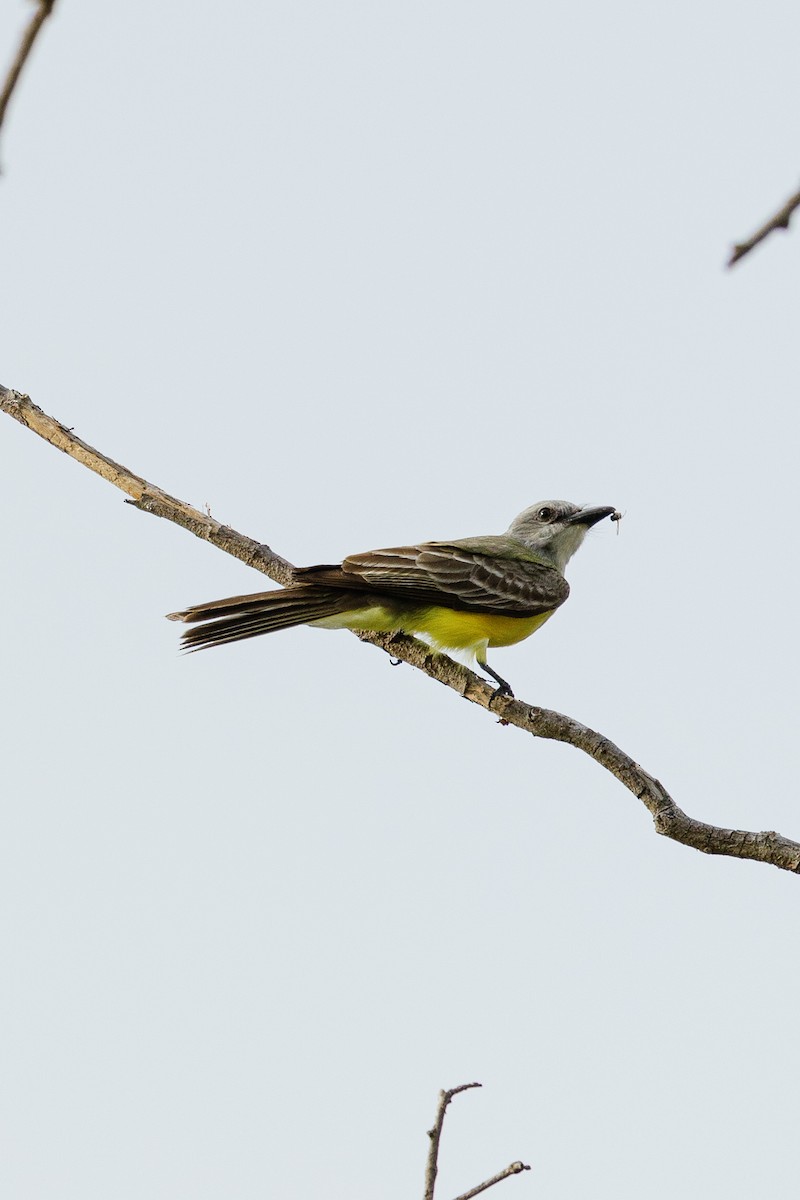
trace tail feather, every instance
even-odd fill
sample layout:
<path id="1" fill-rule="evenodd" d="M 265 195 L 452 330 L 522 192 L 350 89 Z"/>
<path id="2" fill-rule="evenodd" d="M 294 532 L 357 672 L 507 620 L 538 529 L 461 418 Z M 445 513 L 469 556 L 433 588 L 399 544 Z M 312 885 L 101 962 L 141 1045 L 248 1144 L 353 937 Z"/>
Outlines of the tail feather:
<path id="1" fill-rule="evenodd" d="M 208 620 L 223 616 L 255 611 L 267 606 L 273 607 L 289 598 L 295 598 L 300 589 L 306 596 L 311 589 L 305 587 L 301 589 L 291 587 L 283 589 L 274 589 L 260 593 L 245 594 L 196 605 L 168 615 L 168 619 L 182 621 L 187 623 Z"/>
<path id="2" fill-rule="evenodd" d="M 363 597 L 335 589 L 301 585 L 295 587 L 230 598 L 198 605 L 169 615 L 169 619 L 202 624 L 184 631 L 181 642 L 182 649 L 192 651 L 246 639 L 270 632 L 303 624 L 363 606 Z"/>

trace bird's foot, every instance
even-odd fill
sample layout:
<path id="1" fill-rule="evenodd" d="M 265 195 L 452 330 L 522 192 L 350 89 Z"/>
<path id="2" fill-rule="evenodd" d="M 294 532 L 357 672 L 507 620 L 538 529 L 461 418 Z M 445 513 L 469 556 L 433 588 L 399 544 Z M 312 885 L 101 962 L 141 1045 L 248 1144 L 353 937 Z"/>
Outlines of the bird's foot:
<path id="1" fill-rule="evenodd" d="M 478 666 L 497 683 L 498 686 L 491 696 L 490 703 L 499 697 L 506 696 L 513 698 L 514 694 L 509 683 L 500 676 L 485 662 L 478 660 Z"/>
<path id="2" fill-rule="evenodd" d="M 504 682 L 493 691 L 489 699 L 488 706 L 490 710 L 496 700 L 503 697 L 514 698 L 514 694 L 510 686 Z"/>

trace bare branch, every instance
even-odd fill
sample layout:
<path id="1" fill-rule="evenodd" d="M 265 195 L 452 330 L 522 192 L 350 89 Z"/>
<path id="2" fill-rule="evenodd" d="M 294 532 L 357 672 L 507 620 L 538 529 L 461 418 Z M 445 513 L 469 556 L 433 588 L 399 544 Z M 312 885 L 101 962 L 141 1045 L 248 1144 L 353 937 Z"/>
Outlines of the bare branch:
<path id="1" fill-rule="evenodd" d="M 582 751 L 617 778 L 651 813 L 657 833 L 706 853 L 767 863 L 791 872 L 800 873 L 800 844 L 772 831 L 753 832 L 716 827 L 691 818 L 680 809 L 662 784 L 606 737 L 567 716 L 505 696 L 499 698 L 487 682 L 462 665 L 409 636 L 358 632 L 356 637 L 417 668 L 465 698 L 497 715 L 502 725 L 512 725 L 536 737 L 567 743 Z M 72 431 L 42 412 L 26 395 L 0 387 L 0 409 L 128 494 L 137 508 L 175 523 L 283 584 L 291 581 L 292 565 L 264 545 L 252 540 L 159 489 L 78 439 Z"/>
<path id="2" fill-rule="evenodd" d="M 480 1083 L 475 1082 L 440 1091 L 434 1125 L 428 1132 L 430 1144 L 426 1167 L 424 1200 L 433 1200 L 437 1173 L 439 1148 L 446 1109 L 454 1096 L 464 1091 L 482 1087 Z M 455 1200 L 469 1200 L 504 1179 L 531 1168 L 520 1161 L 516 1161 L 494 1176 L 459 1196 Z"/>
<path id="3" fill-rule="evenodd" d="M 782 208 L 763 225 L 746 241 L 735 244 L 727 264 L 729 268 L 734 265 L 770 234 L 777 230 L 788 230 L 793 213 L 800 205 L 800 190 L 784 204 Z"/>
<path id="4" fill-rule="evenodd" d="M 292 567 L 290 563 L 272 551 L 269 546 L 259 543 L 216 521 L 206 512 L 202 512 L 168 494 L 82 441 L 74 432 L 43 412 L 24 395 L 0 386 L 0 409 L 53 445 L 130 496 L 129 503 L 143 511 L 169 520 L 269 576 L 275 581 L 285 585 L 291 581 Z"/>
<path id="5" fill-rule="evenodd" d="M 394 656 L 423 670 L 431 677 L 459 692 L 464 698 L 496 713 L 503 725 L 513 725 L 537 737 L 567 743 L 582 751 L 611 773 L 642 802 L 651 814 L 657 833 L 705 853 L 764 862 L 800 874 L 800 844 L 773 831 L 751 832 L 712 826 L 690 817 L 680 809 L 662 784 L 606 737 L 563 714 L 530 705 L 511 697 L 497 697 L 485 681 L 463 666 L 404 635 L 356 634 L 363 640 L 379 646 Z"/>
<path id="6" fill-rule="evenodd" d="M 438 1169 L 438 1152 L 446 1109 L 454 1096 L 463 1091 L 482 1087 L 480 1083 L 474 1082 L 455 1087 L 446 1091 L 442 1090 L 439 1095 L 439 1101 L 433 1126 L 428 1132 L 430 1144 L 426 1166 L 424 1200 L 433 1200 L 436 1176 Z"/>
<path id="7" fill-rule="evenodd" d="M 46 20 L 52 12 L 56 0 L 39 0 L 37 9 L 24 32 L 15 58 L 11 65 L 6 80 L 0 93 L 0 128 L 5 117 L 7 106 L 39 32 Z"/>
<path id="8" fill-rule="evenodd" d="M 512 1163 L 501 1172 L 470 1190 L 459 1195 L 455 1200 L 470 1200 L 474 1197 L 502 1180 L 511 1176 L 531 1169 L 529 1165 L 523 1164 L 520 1160 Z"/>

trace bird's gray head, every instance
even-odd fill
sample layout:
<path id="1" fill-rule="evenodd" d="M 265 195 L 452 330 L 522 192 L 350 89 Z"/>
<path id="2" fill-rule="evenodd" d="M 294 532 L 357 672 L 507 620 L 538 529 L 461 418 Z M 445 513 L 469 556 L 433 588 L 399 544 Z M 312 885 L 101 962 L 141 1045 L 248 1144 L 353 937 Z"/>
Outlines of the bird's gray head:
<path id="1" fill-rule="evenodd" d="M 613 514 L 616 509 L 608 506 L 598 507 L 580 506 L 564 501 L 543 501 L 529 507 L 517 516 L 507 530 L 507 536 L 513 537 L 535 552 L 547 558 L 563 573 L 568 561 L 581 545 L 588 529 L 599 521 Z"/>

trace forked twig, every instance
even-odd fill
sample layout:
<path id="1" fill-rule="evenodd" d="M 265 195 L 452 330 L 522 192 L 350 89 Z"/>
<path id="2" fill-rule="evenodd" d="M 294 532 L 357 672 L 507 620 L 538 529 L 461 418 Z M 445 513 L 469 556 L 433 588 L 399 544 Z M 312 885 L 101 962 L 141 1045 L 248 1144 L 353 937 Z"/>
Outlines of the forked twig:
<path id="1" fill-rule="evenodd" d="M 438 1169 L 438 1156 L 442 1131 L 446 1110 L 454 1096 L 464 1091 L 482 1087 L 480 1083 L 474 1082 L 440 1091 L 434 1124 L 428 1132 L 430 1143 L 426 1164 L 424 1200 L 433 1200 Z M 459 1195 L 455 1200 L 469 1200 L 504 1179 L 531 1168 L 517 1160 L 494 1176 L 466 1192 Z"/>
<path id="2" fill-rule="evenodd" d="M 436 1178 L 438 1170 L 438 1155 L 441 1136 L 446 1109 L 455 1095 L 467 1090 L 482 1087 L 480 1083 L 475 1082 L 461 1085 L 451 1089 L 440 1091 L 434 1124 L 428 1132 L 430 1142 L 425 1171 L 425 1188 L 422 1200 L 433 1200 Z"/>

